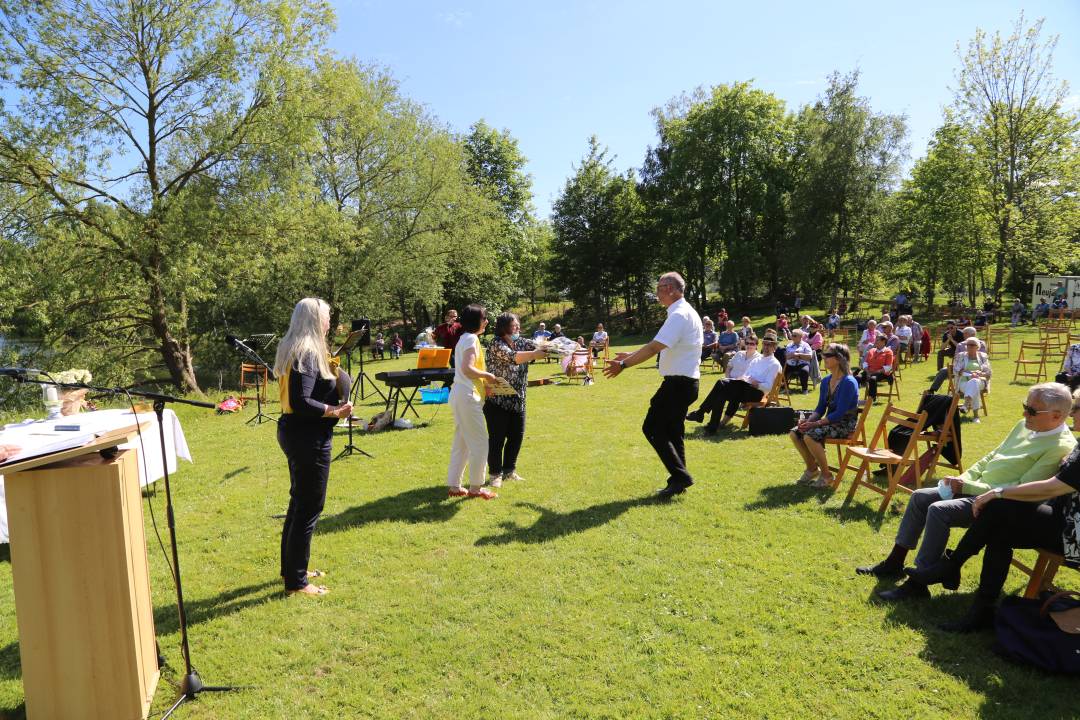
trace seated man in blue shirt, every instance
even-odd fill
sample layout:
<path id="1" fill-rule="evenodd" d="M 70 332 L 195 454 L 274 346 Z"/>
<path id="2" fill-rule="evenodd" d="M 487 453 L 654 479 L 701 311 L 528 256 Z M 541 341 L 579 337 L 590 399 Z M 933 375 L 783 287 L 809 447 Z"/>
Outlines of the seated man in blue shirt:
<path id="1" fill-rule="evenodd" d="M 536 340 L 540 339 L 545 340 L 552 338 L 552 333 L 546 329 L 546 323 L 540 322 L 537 331 L 535 331 L 533 335 L 533 339 Z"/>
<path id="2" fill-rule="evenodd" d="M 727 361 L 738 349 L 740 338 L 734 327 L 734 321 L 728 320 L 725 324 L 724 330 L 717 335 L 717 342 L 716 353 L 721 366 L 726 368 Z"/>

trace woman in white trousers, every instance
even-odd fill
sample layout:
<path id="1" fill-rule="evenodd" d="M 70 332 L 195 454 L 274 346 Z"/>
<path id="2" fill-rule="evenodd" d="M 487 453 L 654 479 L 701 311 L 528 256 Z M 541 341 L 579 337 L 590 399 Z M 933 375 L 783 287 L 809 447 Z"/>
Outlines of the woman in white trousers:
<path id="1" fill-rule="evenodd" d="M 483 407 L 485 392 L 485 382 L 496 382 L 497 378 L 487 371 L 478 336 L 487 326 L 486 309 L 481 305 L 471 304 L 462 311 L 460 319 L 463 331 L 455 348 L 455 375 L 450 394 L 449 401 L 455 422 L 455 427 L 447 478 L 450 497 L 476 497 L 493 500 L 498 494 L 483 487 L 488 453 L 488 436 Z M 469 473 L 469 486 L 467 491 L 462 482 L 467 465 Z"/>

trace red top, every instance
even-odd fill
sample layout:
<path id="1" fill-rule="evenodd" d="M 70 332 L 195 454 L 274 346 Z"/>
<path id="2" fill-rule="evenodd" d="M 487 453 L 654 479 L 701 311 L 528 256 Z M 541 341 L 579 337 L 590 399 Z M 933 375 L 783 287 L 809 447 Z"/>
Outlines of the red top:
<path id="1" fill-rule="evenodd" d="M 462 327 L 460 323 L 456 321 L 452 323 L 443 323 L 436 327 L 433 333 L 436 343 L 440 346 L 444 348 L 454 349 L 462 333 Z"/>
<path id="2" fill-rule="evenodd" d="M 883 368 L 887 365 L 892 367 L 894 358 L 892 350 L 887 347 L 881 349 L 875 348 L 870 349 L 867 354 L 866 359 L 867 371 L 874 374 L 879 374 L 884 372 Z"/>

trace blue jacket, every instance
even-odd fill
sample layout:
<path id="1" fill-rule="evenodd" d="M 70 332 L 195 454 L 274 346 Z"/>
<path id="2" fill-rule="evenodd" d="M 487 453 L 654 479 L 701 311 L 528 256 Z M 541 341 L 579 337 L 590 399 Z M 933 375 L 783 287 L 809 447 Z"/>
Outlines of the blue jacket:
<path id="1" fill-rule="evenodd" d="M 814 412 L 820 417 L 824 417 L 830 422 L 836 422 L 846 414 L 858 406 L 858 382 L 852 375 L 848 375 L 842 379 L 832 399 L 831 405 L 827 408 L 828 396 L 831 379 L 831 375 L 822 378 L 819 387 L 819 402 Z M 828 408 L 828 415 L 824 414 Z"/>

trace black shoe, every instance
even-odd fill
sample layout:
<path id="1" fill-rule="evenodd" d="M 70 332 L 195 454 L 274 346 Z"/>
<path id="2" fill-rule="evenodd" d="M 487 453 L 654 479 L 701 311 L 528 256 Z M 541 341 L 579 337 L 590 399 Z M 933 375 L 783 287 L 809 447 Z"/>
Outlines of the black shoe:
<path id="1" fill-rule="evenodd" d="M 940 583 L 945 588 L 951 590 L 958 589 L 961 577 L 961 567 L 952 558 L 947 550 L 942 559 L 930 566 L 923 568 L 914 567 L 905 569 L 906 574 L 914 581 L 927 586 Z"/>
<path id="2" fill-rule="evenodd" d="M 887 602 L 898 602 L 913 599 L 922 599 L 930 597 L 930 593 L 926 586 L 909 579 L 902 584 L 892 589 L 877 592 L 877 597 Z"/>
<path id="3" fill-rule="evenodd" d="M 686 420 L 687 420 L 699 423 L 703 422 L 705 417 L 705 412 L 699 409 L 699 410 L 689 412 L 686 416 Z"/>
<path id="4" fill-rule="evenodd" d="M 667 486 L 659 490 L 655 494 L 655 498 L 662 500 L 670 500 L 676 495 L 681 494 L 685 492 L 685 487 L 674 485 L 667 485 Z"/>
<path id="5" fill-rule="evenodd" d="M 900 564 L 892 563 L 886 561 L 882 561 L 874 565 L 868 566 L 860 566 L 855 569 L 856 573 L 860 575 L 873 575 L 879 578 L 900 578 L 904 576 L 904 569 Z"/>
<path id="6" fill-rule="evenodd" d="M 992 602 L 976 596 L 974 603 L 962 617 L 954 621 L 939 624 L 938 627 L 943 631 L 955 633 L 970 633 L 993 628 L 996 610 Z"/>
<path id="7" fill-rule="evenodd" d="M 703 434 L 706 436 L 715 436 L 718 432 L 718 426 L 708 425 L 703 430 Z"/>

